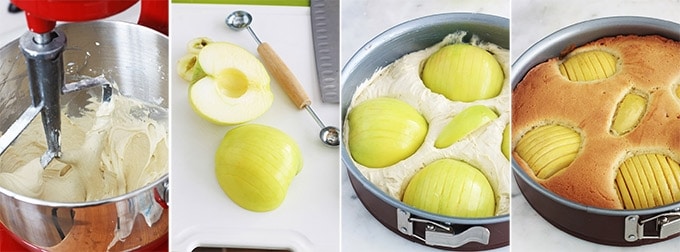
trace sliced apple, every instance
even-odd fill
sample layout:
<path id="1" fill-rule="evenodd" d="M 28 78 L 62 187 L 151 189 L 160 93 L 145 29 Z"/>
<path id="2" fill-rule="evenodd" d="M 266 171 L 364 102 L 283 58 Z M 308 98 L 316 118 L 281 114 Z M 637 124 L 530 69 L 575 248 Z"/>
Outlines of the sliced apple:
<path id="1" fill-rule="evenodd" d="M 560 72 L 570 80 L 575 81 L 590 81 L 608 78 L 616 72 L 617 57 L 607 52 L 596 50 L 593 51 L 581 52 L 569 57 L 559 65 Z"/>
<path id="2" fill-rule="evenodd" d="M 370 168 L 383 168 L 394 164 L 412 155 L 422 145 L 428 130 L 428 124 L 424 117 L 416 110 L 408 104 L 397 99 L 384 97 L 364 101 L 349 111 L 348 117 L 349 129 L 348 146 L 353 159 L 360 164 Z"/>
<path id="3" fill-rule="evenodd" d="M 435 148 L 445 148 L 462 139 L 471 133 L 497 118 L 499 117 L 494 111 L 483 105 L 474 105 L 465 109 L 453 117 L 451 121 L 445 126 L 435 142 Z"/>
<path id="4" fill-rule="evenodd" d="M 646 109 L 646 105 L 647 101 L 645 97 L 632 93 L 626 94 L 618 105 L 612 121 L 611 130 L 612 133 L 618 136 L 625 134 L 631 131 L 638 125 L 644 114 Z"/>
<path id="5" fill-rule="evenodd" d="M 206 76 L 200 79 L 189 88 L 189 100 L 195 112 L 204 118 L 216 124 L 225 125 L 242 123 L 257 118 L 269 109 L 273 101 L 273 94 L 270 88 L 270 78 L 262 63 L 251 53 L 238 46 L 225 42 L 214 42 L 205 46 L 198 55 L 198 63 Z"/>
<path id="6" fill-rule="evenodd" d="M 647 208 L 647 199 L 644 190 L 642 181 L 646 180 L 644 176 L 644 172 L 640 171 L 638 174 L 638 169 L 636 169 L 632 161 L 627 162 L 623 163 L 620 169 L 626 169 L 630 175 L 630 178 L 624 177 L 625 181 L 623 181 L 626 185 L 628 190 L 630 193 L 632 198 L 632 202 L 634 205 L 634 209 Z M 620 187 L 619 190 L 623 190 Z"/>
<path id="7" fill-rule="evenodd" d="M 529 131 L 519 140 L 515 149 L 518 154 L 529 166 L 537 177 L 543 179 L 547 179 L 571 164 L 576 157 L 581 145 L 581 137 L 577 132 L 564 126 L 551 124 L 538 127 Z"/>
<path id="8" fill-rule="evenodd" d="M 671 193 L 674 202 L 680 201 L 680 168 L 677 163 L 672 160 L 668 157 L 665 157 L 665 159 L 659 159 L 659 163 L 663 172 L 663 176 L 665 177 Z"/>
<path id="9" fill-rule="evenodd" d="M 615 181 L 616 188 L 622 201 L 625 208 L 634 207 L 633 198 L 633 194 L 635 194 L 638 192 L 630 191 L 630 188 L 626 185 L 625 181 L 632 181 L 630 173 L 628 169 L 622 164 L 620 169 L 616 176 Z"/>
<path id="10" fill-rule="evenodd" d="M 187 43 L 187 52 L 190 54 L 198 54 L 203 48 L 209 44 L 214 42 L 213 40 L 207 37 L 198 37 L 191 40 Z"/>
<path id="11" fill-rule="evenodd" d="M 640 209 L 649 208 L 666 205 L 676 202 L 680 199 L 680 189 L 678 187 L 680 180 L 680 167 L 677 162 L 664 155 L 658 154 L 643 154 L 633 156 L 625 160 L 618 169 L 615 181 L 617 188 L 625 209 Z"/>
<path id="12" fill-rule="evenodd" d="M 509 131 L 510 126 L 508 123 L 505 128 L 504 128 L 502 141 L 501 146 L 501 150 L 504 155 L 507 159 L 509 159 L 510 147 L 510 129 Z"/>
<path id="13" fill-rule="evenodd" d="M 669 182 L 672 187 L 672 192 L 675 202 L 680 201 L 680 164 L 669 157 L 666 157 L 664 161 L 661 162 L 663 167 L 668 169 L 669 171 L 664 174 L 672 174 L 672 176 L 669 175 L 665 177 Z"/>
<path id="14" fill-rule="evenodd" d="M 293 178 L 299 173 L 303 166 L 302 157 L 299 147 L 293 139 L 282 131 L 268 126 L 252 124 L 246 124 L 234 128 L 227 132 L 221 142 L 216 152 L 215 159 L 215 175 L 220 186 L 225 193 L 233 202 L 247 210 L 260 212 L 274 210 L 282 204 Z"/>
<path id="15" fill-rule="evenodd" d="M 213 42 L 213 40 L 209 38 L 205 37 L 199 37 L 191 40 L 187 43 L 187 53 L 178 60 L 177 64 L 176 69 L 180 77 L 191 84 L 202 78 L 206 75 L 203 71 L 198 63 L 198 55 L 203 48 L 208 44 Z"/>
<path id="16" fill-rule="evenodd" d="M 485 175 L 476 168 L 464 162 L 451 159 L 442 159 L 434 162 L 426 166 L 421 170 L 417 172 L 409 182 L 404 193 L 403 202 L 407 204 L 423 210 L 439 214 L 457 217 L 472 218 L 489 217 L 494 215 L 495 211 L 495 195 L 491 186 Z"/>
<path id="17" fill-rule="evenodd" d="M 201 79 L 206 76 L 205 72 L 201 68 L 197 61 L 198 61 L 198 54 L 186 54 L 179 59 L 177 63 L 177 71 L 180 77 L 184 80 L 191 84 L 195 83 L 197 80 Z"/>
<path id="18" fill-rule="evenodd" d="M 442 48 L 433 54 L 426 60 L 421 74 L 421 78 L 425 86 L 434 92 L 443 95 L 449 99 L 455 101 L 469 102 L 481 99 L 488 99 L 497 96 L 501 90 L 504 77 L 503 71 L 499 63 L 492 54 L 481 48 L 467 44 L 452 44 Z"/>
<path id="19" fill-rule="evenodd" d="M 669 185 L 663 172 L 659 159 L 664 159 L 664 157 L 659 155 L 644 155 L 649 168 L 651 169 L 653 177 L 656 183 L 655 184 L 659 191 L 661 198 L 659 203 L 664 205 L 664 202 L 673 202 L 673 201 Z"/>

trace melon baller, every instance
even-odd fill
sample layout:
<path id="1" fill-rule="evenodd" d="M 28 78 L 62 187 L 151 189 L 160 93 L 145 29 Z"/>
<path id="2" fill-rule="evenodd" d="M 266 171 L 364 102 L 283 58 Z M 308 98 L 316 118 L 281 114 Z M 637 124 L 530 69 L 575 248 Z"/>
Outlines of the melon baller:
<path id="1" fill-rule="evenodd" d="M 257 50 L 262 59 L 264 64 L 269 71 L 279 83 L 282 87 L 284 91 L 299 109 L 305 108 L 321 128 L 319 135 L 320 140 L 327 146 L 336 147 L 340 144 L 339 129 L 333 126 L 326 126 L 314 111 L 311 106 L 311 101 L 305 92 L 303 88 L 297 79 L 280 58 L 274 51 L 269 44 L 260 40 L 254 32 L 250 25 L 252 21 L 252 17 L 247 11 L 235 11 L 228 15 L 225 22 L 228 27 L 236 31 L 247 29 L 258 45 Z"/>
<path id="2" fill-rule="evenodd" d="M 88 21 L 107 17 L 123 11 L 135 4 L 138 0 L 98 1 L 60 1 L 12 0 L 13 4 L 25 11 L 29 32 L 25 33 L 19 40 L 20 48 L 26 63 L 32 103 L 8 129 L 0 138 L 0 156 L 25 129 L 40 112 L 48 150 L 41 156 L 40 163 L 44 168 L 55 158 L 59 158 L 61 154 L 61 122 L 60 95 L 78 91 L 91 87 L 102 86 L 102 102 L 110 101 L 112 90 L 111 84 L 102 76 L 84 79 L 76 82 L 64 83 L 64 67 L 62 54 L 66 45 L 67 39 L 64 33 L 55 28 L 57 21 Z M 167 11 L 164 15 L 161 11 L 153 11 L 158 8 L 156 3 L 144 4 L 151 1 L 142 1 L 142 12 L 152 15 L 142 15 L 140 22 L 158 30 L 167 32 L 167 21 L 163 27 L 163 18 L 167 19 Z"/>

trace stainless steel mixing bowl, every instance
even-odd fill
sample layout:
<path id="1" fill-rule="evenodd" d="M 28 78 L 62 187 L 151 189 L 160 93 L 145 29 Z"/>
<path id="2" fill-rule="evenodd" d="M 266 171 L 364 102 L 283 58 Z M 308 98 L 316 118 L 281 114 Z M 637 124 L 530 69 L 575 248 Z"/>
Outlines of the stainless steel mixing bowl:
<path id="1" fill-rule="evenodd" d="M 370 213 L 388 229 L 405 238 L 415 242 L 442 249 L 457 250 L 483 250 L 507 246 L 509 242 L 509 215 L 498 216 L 487 218 L 455 218 L 423 211 L 407 205 L 383 192 L 363 175 L 353 162 L 347 146 L 343 144 L 341 148 L 341 158 L 347 170 L 350 181 L 358 197 Z M 509 19 L 489 15 L 474 13 L 448 13 L 424 17 L 400 24 L 382 33 L 359 49 L 344 67 L 341 77 L 342 89 L 342 119 L 345 120 L 351 100 L 358 86 L 373 75 L 375 71 L 390 64 L 408 53 L 421 50 L 440 42 L 445 36 L 460 29 L 476 35 L 482 40 L 496 44 L 504 48 L 509 48 Z"/>
<path id="2" fill-rule="evenodd" d="M 125 195 L 93 202 L 75 203 L 50 202 L 22 196 L 0 187 L 0 222 L 14 235 L 35 249 L 62 251 L 104 251 L 112 244 L 111 250 L 120 251 L 137 249 L 167 239 L 168 225 L 167 187 L 168 177 L 167 173 L 153 183 Z M 95 22 L 65 24 L 56 27 L 67 35 L 67 46 L 63 55 L 65 64 L 67 82 L 77 79 L 79 75 L 96 76 L 103 74 L 108 80 L 117 82 L 121 94 L 143 100 L 168 109 L 168 41 L 166 36 L 148 28 L 134 24 L 120 22 L 101 21 Z M 16 40 L 0 49 L 0 132 L 4 132 L 31 103 L 24 59 Z M 70 100 L 76 107 L 84 102 L 82 93 L 66 94 L 62 99 L 62 104 Z M 123 239 L 114 244 L 110 243 L 116 234 Z"/>

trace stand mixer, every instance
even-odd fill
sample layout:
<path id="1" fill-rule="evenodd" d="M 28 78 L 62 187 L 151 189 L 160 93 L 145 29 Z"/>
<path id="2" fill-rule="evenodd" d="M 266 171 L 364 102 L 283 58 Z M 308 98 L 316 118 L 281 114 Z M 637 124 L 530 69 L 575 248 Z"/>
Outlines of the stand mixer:
<path id="1" fill-rule="evenodd" d="M 38 114 L 41 114 L 48 150 L 41 156 L 40 163 L 44 167 L 55 158 L 61 157 L 61 143 L 60 96 L 66 93 L 78 91 L 88 87 L 101 86 L 103 91 L 102 98 L 104 102 L 109 102 L 112 90 L 111 85 L 104 77 L 87 79 L 72 83 L 64 84 L 64 66 L 62 56 L 67 40 L 65 34 L 55 28 L 57 21 L 77 22 L 94 20 L 104 18 L 121 12 L 135 4 L 138 0 L 96 1 L 80 1 L 58 0 L 47 1 L 25 0 L 12 0 L 13 4 L 25 11 L 29 31 L 20 38 L 20 47 L 27 65 L 32 103 L 0 138 L 0 156 Z M 139 23 L 143 25 L 153 28 L 167 35 L 168 2 L 163 0 L 142 0 L 142 8 Z"/>
<path id="2" fill-rule="evenodd" d="M 84 22 L 114 15 L 136 4 L 137 0 L 96 1 L 76 0 L 11 0 L 25 11 L 29 32 L 0 48 L 0 132 L 0 155 L 4 150 L 2 165 L 11 165 L 12 153 L 27 152 L 27 158 L 45 164 L 53 160 L 46 171 L 54 171 L 71 154 L 69 142 L 75 138 L 64 116 L 75 110 L 75 115 L 86 109 L 90 98 L 101 99 L 106 103 L 106 96 L 111 97 L 111 104 L 118 98 L 131 99 L 157 106 L 165 112 L 167 108 L 167 91 L 168 55 L 167 28 L 168 0 L 141 0 L 141 12 L 138 24 L 115 21 Z M 0 240 L 8 236 L 30 251 L 128 251 L 166 246 L 169 214 L 167 161 L 157 161 L 158 167 L 164 167 L 146 185 L 118 196 L 86 201 L 49 200 L 18 193 L 10 187 L 0 186 Z M 40 141 L 32 151 L 15 148 L 29 133 L 35 127 L 33 140 Z M 98 85 L 102 85 L 103 95 L 75 91 Z M 26 127 L 40 112 L 43 122 Z M 109 81 L 117 84 L 116 97 L 112 97 Z M 67 194 L 58 186 L 58 190 L 45 189 L 58 194 Z M 0 175 L 12 174 L 15 170 L 0 170 Z M 64 147 L 64 154 L 60 160 L 55 159 L 61 151 Z M 83 76 L 100 76 L 92 78 L 81 80 Z M 57 25 L 59 21 L 76 22 Z M 168 160 L 165 155 L 156 160 Z M 74 151 L 87 150 L 74 147 Z M 46 137 L 40 136 L 44 130 Z"/>

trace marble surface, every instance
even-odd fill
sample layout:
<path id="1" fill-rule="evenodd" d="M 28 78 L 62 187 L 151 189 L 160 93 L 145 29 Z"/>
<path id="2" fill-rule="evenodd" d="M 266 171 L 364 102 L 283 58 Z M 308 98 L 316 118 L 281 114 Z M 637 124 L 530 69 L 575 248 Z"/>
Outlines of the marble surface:
<path id="1" fill-rule="evenodd" d="M 513 0 L 511 10 L 511 58 L 513 63 L 519 55 L 539 40 L 561 28 L 583 21 L 596 18 L 614 16 L 644 16 L 667 20 L 680 23 L 680 0 L 632 0 L 610 1 L 572 0 L 571 1 L 553 0 L 534 1 L 530 0 Z"/>
<path id="2" fill-rule="evenodd" d="M 402 1 L 397 4 L 390 0 L 342 0 L 341 9 L 341 57 L 343 66 L 358 49 L 371 39 L 389 28 L 405 21 L 424 16 L 447 12 L 478 12 L 505 17 L 509 16 L 509 1 L 502 0 L 486 1 L 482 4 L 478 1 L 471 0 L 463 1 L 438 0 L 418 1 Z M 375 219 L 363 206 L 355 194 L 349 182 L 345 168 L 343 167 L 341 184 L 342 198 L 342 251 L 439 251 L 402 238 L 386 228 Z M 510 247 L 503 247 L 492 251 L 509 251 Z"/>
<path id="3" fill-rule="evenodd" d="M 409 20 L 429 15 L 450 12 L 469 12 L 490 14 L 508 18 L 510 14 L 510 1 L 506 0 L 491 0 L 485 1 L 465 0 L 461 1 L 439 0 L 402 1 L 397 4 L 393 1 L 389 0 L 341 0 L 341 65 L 345 64 L 358 49 L 370 40 L 382 32 L 396 25 Z"/>
<path id="4" fill-rule="evenodd" d="M 532 45 L 542 38 L 563 27 L 582 21 L 599 17 L 627 15 L 646 16 L 680 23 L 680 0 L 645 0 L 599 1 L 575 0 L 570 1 L 556 0 L 533 1 L 529 0 L 513 0 L 511 16 L 511 58 L 514 62 L 519 55 Z M 579 239 L 567 234 L 556 228 L 543 219 L 527 202 L 513 181 L 512 209 L 511 218 L 511 251 L 533 251 L 539 248 L 546 251 L 680 251 L 680 238 L 654 244 L 631 248 L 625 248 L 601 245 Z"/>
<path id="5" fill-rule="evenodd" d="M 0 0 L 0 25 L 0 43 L 0 47 L 1 47 L 18 38 L 27 30 L 25 18 L 23 12 L 17 13 L 8 13 L 7 8 L 10 0 Z"/>

